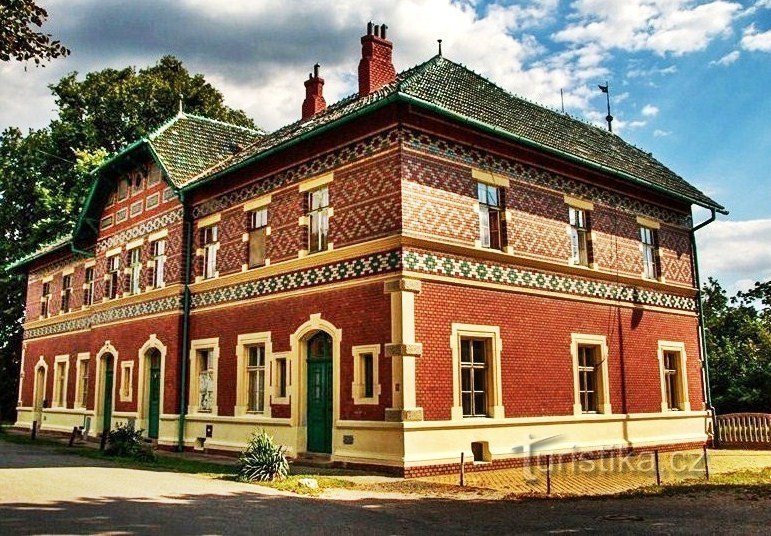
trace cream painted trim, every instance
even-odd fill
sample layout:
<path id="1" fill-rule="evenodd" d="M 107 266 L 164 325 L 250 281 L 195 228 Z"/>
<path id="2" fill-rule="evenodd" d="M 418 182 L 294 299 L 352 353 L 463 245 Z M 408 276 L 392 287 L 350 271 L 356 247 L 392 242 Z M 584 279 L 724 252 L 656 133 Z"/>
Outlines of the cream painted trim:
<path id="1" fill-rule="evenodd" d="M 74 272 L 74 266 L 71 266 L 62 270 L 62 276 L 72 275 Z"/>
<path id="2" fill-rule="evenodd" d="M 246 212 L 262 208 L 268 205 L 272 202 L 272 194 L 268 194 L 253 199 L 245 202 L 243 206 L 243 211 Z"/>
<path id="3" fill-rule="evenodd" d="M 120 380 L 121 384 L 119 392 L 120 402 L 130 402 L 133 400 L 134 368 L 134 361 L 124 361 L 120 363 Z"/>
<path id="4" fill-rule="evenodd" d="M 666 399 L 666 388 L 664 370 L 664 352 L 669 351 L 677 353 L 679 357 L 677 375 L 677 386 L 680 403 L 679 411 L 691 411 L 688 388 L 687 369 L 687 363 L 685 345 L 683 342 L 676 341 L 658 340 L 657 356 L 659 363 L 660 382 L 661 390 L 661 408 L 662 412 L 669 412 L 678 411 L 670 409 Z"/>
<path id="5" fill-rule="evenodd" d="M 510 179 L 502 175 L 477 168 L 472 168 L 472 178 L 476 181 L 495 186 L 508 188 L 510 185 Z"/>
<path id="6" fill-rule="evenodd" d="M 460 393 L 461 379 L 460 341 L 464 337 L 482 338 L 491 340 L 490 356 L 489 383 L 490 388 L 488 394 L 488 418 L 499 419 L 505 417 L 505 409 L 503 405 L 502 396 L 501 362 L 502 344 L 499 326 L 452 323 L 450 346 L 452 354 L 453 374 L 453 405 L 451 409 L 451 420 L 464 420 Z"/>
<path id="7" fill-rule="evenodd" d="M 594 206 L 593 202 L 564 194 L 564 202 L 569 205 L 575 208 L 590 211 L 594 210 Z"/>
<path id="8" fill-rule="evenodd" d="M 75 393 L 73 408 L 78 409 L 85 409 L 87 405 L 87 400 L 85 404 L 81 404 L 80 401 L 83 394 L 81 391 L 81 377 L 83 373 L 84 367 L 86 367 L 86 373 L 90 359 L 90 352 L 84 352 L 82 353 L 78 353 L 76 359 Z"/>
<path id="9" fill-rule="evenodd" d="M 54 276 L 53 275 L 49 275 L 44 277 L 43 277 L 41 281 L 43 283 L 49 283 L 49 282 L 53 281 Z"/>
<path id="10" fill-rule="evenodd" d="M 148 235 L 147 238 L 148 242 L 153 242 L 167 237 L 168 235 L 168 229 L 162 229 Z"/>
<path id="11" fill-rule="evenodd" d="M 52 408 L 67 408 L 67 395 L 69 379 L 69 355 L 65 354 L 66 355 L 57 355 L 54 359 L 54 375 L 53 392 L 51 404 Z M 64 363 L 63 372 L 63 391 L 60 392 L 59 382 L 60 384 L 60 363 Z M 60 398 L 62 402 L 60 404 Z"/>
<path id="12" fill-rule="evenodd" d="M 642 226 L 657 230 L 660 229 L 661 225 L 659 221 L 655 220 L 642 216 L 637 216 L 636 219 L 637 223 Z"/>
<path id="13" fill-rule="evenodd" d="M 378 405 L 381 392 L 381 387 L 379 381 L 379 365 L 381 349 L 381 344 L 375 344 L 371 345 L 360 345 L 352 347 L 353 363 L 353 368 L 352 397 L 355 405 Z M 373 371 L 373 397 L 365 397 L 363 393 L 364 389 L 364 383 L 362 362 L 361 355 L 370 353 L 373 357 L 372 367 Z"/>
<path id="14" fill-rule="evenodd" d="M 601 383 L 598 387 L 597 400 L 599 413 L 606 414 L 612 414 L 609 380 L 608 365 L 608 349 L 606 336 L 602 335 L 571 333 L 571 353 L 573 364 L 574 394 L 574 403 L 573 410 L 575 415 L 586 415 L 582 410 L 580 399 L 580 387 L 578 365 L 578 349 L 580 345 L 592 346 L 596 346 L 600 348 L 600 373 L 599 378 Z"/>
<path id="15" fill-rule="evenodd" d="M 217 212 L 206 217 L 202 218 L 196 222 L 196 228 L 199 229 L 205 228 L 220 222 L 221 220 L 221 212 Z"/>
<path id="16" fill-rule="evenodd" d="M 237 336 L 236 353 L 237 370 L 236 381 L 236 402 L 234 410 L 235 416 L 259 415 L 270 416 L 270 367 L 272 355 L 271 331 L 260 332 L 241 334 Z M 264 372 L 265 384 L 264 382 L 263 412 L 259 414 L 248 411 L 248 389 L 247 372 L 248 346 L 263 345 L 265 349 Z"/>
<path id="17" fill-rule="evenodd" d="M 105 258 L 114 257 L 112 256 L 118 255 L 122 252 L 122 248 L 123 247 L 120 246 L 107 250 L 105 254 Z"/>
<path id="18" fill-rule="evenodd" d="M 142 345 L 137 354 L 139 366 L 138 368 L 137 403 L 137 414 L 140 421 L 139 428 L 147 430 L 149 427 L 148 419 L 149 411 L 149 400 L 150 368 L 147 364 L 149 350 L 156 349 L 160 354 L 160 368 L 161 372 L 159 396 L 160 402 L 159 414 L 163 414 L 165 395 L 165 364 L 167 352 L 167 346 L 162 343 L 155 333 L 149 336 L 147 341 Z"/>
<path id="19" fill-rule="evenodd" d="M 17 392 L 18 393 L 17 400 L 17 406 L 22 406 L 23 400 L 22 401 L 23 385 L 25 377 L 25 361 L 27 346 L 25 341 L 22 345 L 22 349 L 20 358 L 19 381 Z"/>
<path id="20" fill-rule="evenodd" d="M 277 352 L 272 354 L 271 371 L 271 386 L 272 394 L 270 400 L 271 404 L 291 404 L 291 391 L 292 383 L 291 379 L 292 369 L 291 352 L 287 351 L 285 352 Z M 279 396 L 280 391 L 278 369 L 278 365 L 273 365 L 283 358 L 286 363 L 286 375 L 285 379 L 287 384 L 285 387 L 285 397 Z"/>
<path id="21" fill-rule="evenodd" d="M 218 411 L 217 400 L 217 388 L 219 356 L 220 352 L 219 345 L 219 337 L 214 338 L 198 339 L 190 341 L 189 366 L 189 387 L 188 410 L 188 414 L 209 415 L 217 415 Z M 198 378 L 200 371 L 197 350 L 212 350 L 213 388 L 213 394 L 212 407 L 210 412 L 202 412 L 197 404 L 200 395 L 198 382 Z"/>
<path id="22" fill-rule="evenodd" d="M 42 415 L 45 398 L 48 373 L 48 366 L 43 355 L 40 355 L 37 363 L 34 369 L 35 372 L 33 382 L 33 409 L 38 425 L 42 425 Z"/>
<path id="23" fill-rule="evenodd" d="M 315 176 L 301 181 L 298 185 L 299 192 L 308 192 L 329 184 L 334 180 L 334 171 Z"/>
<path id="24" fill-rule="evenodd" d="M 103 431 L 103 418 L 102 411 L 104 407 L 104 401 L 106 396 L 110 396 L 112 401 L 115 401 L 116 390 L 118 382 L 116 378 L 116 371 L 119 358 L 119 354 L 115 347 L 112 345 L 110 340 L 106 340 L 102 347 L 96 355 L 96 383 L 94 413 L 94 434 Z M 112 388 L 109 394 L 105 393 L 105 383 L 104 372 L 102 371 L 104 359 L 107 359 L 106 355 L 112 356 L 113 360 L 113 375 Z M 112 405 L 114 409 L 114 402 Z"/>
<path id="25" fill-rule="evenodd" d="M 94 267 L 96 263 L 96 259 L 92 259 L 90 260 L 85 261 L 84 266 L 84 268 Z"/>
<path id="26" fill-rule="evenodd" d="M 140 247 L 144 244 L 144 237 L 140 237 L 127 243 L 125 246 L 126 251 L 127 251 Z"/>

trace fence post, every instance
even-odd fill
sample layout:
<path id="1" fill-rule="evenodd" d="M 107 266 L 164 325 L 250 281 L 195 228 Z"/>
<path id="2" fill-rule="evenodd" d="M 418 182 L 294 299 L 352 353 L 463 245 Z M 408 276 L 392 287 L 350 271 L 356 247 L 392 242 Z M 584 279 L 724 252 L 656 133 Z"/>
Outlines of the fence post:
<path id="1" fill-rule="evenodd" d="M 109 430 L 103 430 L 102 435 L 100 441 L 100 450 L 103 451 L 105 450 L 105 447 L 107 439 L 109 432 Z"/>
<path id="2" fill-rule="evenodd" d="M 31 439 L 34 440 L 36 439 L 37 427 L 38 422 L 35 419 L 32 423 L 31 432 Z"/>
<path id="3" fill-rule="evenodd" d="M 661 486 L 661 479 L 659 461 L 659 450 L 655 448 L 654 453 L 655 470 L 656 482 L 657 486 Z"/>
<path id="4" fill-rule="evenodd" d="M 706 443 L 703 447 L 704 467 L 706 480 L 709 480 L 709 475 L 708 456 Z"/>
<path id="5" fill-rule="evenodd" d="M 551 455 L 547 453 L 546 458 L 546 481 L 547 487 L 546 494 L 549 495 L 551 494 L 551 472 L 550 468 L 551 464 Z"/>
<path id="6" fill-rule="evenodd" d="M 465 453 L 463 452 L 461 453 L 460 470 L 460 486 L 463 487 L 465 486 L 465 481 L 464 483 L 465 477 L 465 470 L 464 457 Z"/>
<path id="7" fill-rule="evenodd" d="M 73 446 L 76 435 L 78 431 L 78 427 L 76 426 L 74 426 L 72 431 L 71 434 L 69 441 L 68 446 L 71 447 Z"/>

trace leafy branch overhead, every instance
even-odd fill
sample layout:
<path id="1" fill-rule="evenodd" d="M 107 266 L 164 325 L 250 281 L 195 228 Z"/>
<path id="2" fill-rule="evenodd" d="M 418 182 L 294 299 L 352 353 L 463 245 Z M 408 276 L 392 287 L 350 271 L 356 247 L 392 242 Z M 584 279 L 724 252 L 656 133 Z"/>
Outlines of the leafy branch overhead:
<path id="1" fill-rule="evenodd" d="M 31 61 L 40 66 L 42 61 L 70 55 L 70 51 L 57 40 L 52 40 L 52 35 L 36 30 L 41 28 L 48 15 L 46 10 L 38 6 L 31 0 L 2 0 L 0 6 L 0 61 Z"/>

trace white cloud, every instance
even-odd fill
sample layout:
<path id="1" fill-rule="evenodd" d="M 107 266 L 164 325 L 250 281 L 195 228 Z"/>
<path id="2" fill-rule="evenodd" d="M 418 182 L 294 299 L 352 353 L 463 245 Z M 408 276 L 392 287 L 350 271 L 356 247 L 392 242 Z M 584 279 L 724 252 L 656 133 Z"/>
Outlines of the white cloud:
<path id="1" fill-rule="evenodd" d="M 659 129 L 655 129 L 653 132 L 653 136 L 659 138 L 659 137 L 663 137 L 670 136 L 673 132 Z"/>
<path id="2" fill-rule="evenodd" d="M 629 51 L 649 50 L 663 56 L 669 53 L 676 55 L 702 50 L 715 38 L 730 32 L 733 19 L 742 7 L 739 3 L 717 0 L 703 4 L 693 5 L 692 0 L 626 0 L 622 2 L 615 0 L 576 0 L 570 5 L 576 13 L 576 21 L 553 35 L 556 41 L 574 43 L 596 43 L 607 49 L 619 49 Z"/>
<path id="3" fill-rule="evenodd" d="M 741 221 L 717 220 L 696 233 L 698 243 L 701 275 L 704 280 L 709 276 L 715 277 L 726 286 L 735 286 L 738 281 L 765 281 L 771 279 L 771 218 Z"/>
<path id="4" fill-rule="evenodd" d="M 664 75 L 673 74 L 677 72 L 677 68 L 674 64 L 664 68 L 652 68 L 648 69 L 636 68 L 631 69 L 625 74 L 629 78 L 648 78 L 655 75 Z"/>
<path id="5" fill-rule="evenodd" d="M 659 108 L 655 106 L 650 104 L 646 104 L 642 109 L 641 111 L 642 115 L 648 117 L 652 117 L 656 116 L 659 112 Z"/>
<path id="6" fill-rule="evenodd" d="M 735 50 L 725 55 L 719 59 L 714 61 L 710 61 L 710 65 L 728 66 L 732 64 L 740 58 L 740 52 Z"/>
<path id="7" fill-rule="evenodd" d="M 754 51 L 771 52 L 771 29 L 764 32 L 759 32 L 753 23 L 744 29 L 743 36 L 741 40 L 741 45 L 745 50 Z"/>

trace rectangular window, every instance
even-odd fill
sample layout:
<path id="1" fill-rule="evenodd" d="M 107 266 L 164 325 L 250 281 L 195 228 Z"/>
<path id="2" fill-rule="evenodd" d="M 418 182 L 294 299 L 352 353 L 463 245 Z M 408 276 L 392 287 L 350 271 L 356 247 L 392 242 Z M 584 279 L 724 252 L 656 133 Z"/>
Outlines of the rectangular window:
<path id="1" fill-rule="evenodd" d="M 581 407 L 583 413 L 598 413 L 598 395 L 599 375 L 600 371 L 597 359 L 597 346 L 578 345 L 578 352 L 579 395 Z"/>
<path id="2" fill-rule="evenodd" d="M 204 412 L 212 412 L 214 393 L 214 370 L 213 349 L 197 350 L 197 358 L 199 362 L 199 375 L 198 379 L 199 403 L 199 411 Z"/>
<path id="3" fill-rule="evenodd" d="M 329 195 L 327 187 L 323 187 L 308 193 L 308 204 L 309 246 L 309 252 L 312 253 L 326 250 L 328 245 L 329 215 Z"/>
<path id="4" fill-rule="evenodd" d="M 589 221 L 587 211 L 569 206 L 569 220 L 571 231 L 571 255 L 573 264 L 583 266 L 589 266 L 591 262 L 590 247 Z"/>
<path id="5" fill-rule="evenodd" d="M 106 290 L 105 294 L 108 299 L 113 299 L 117 297 L 119 288 L 120 278 L 120 253 L 107 258 L 107 271 Z"/>
<path id="6" fill-rule="evenodd" d="M 275 362 L 276 364 L 276 379 L 277 387 L 276 392 L 278 398 L 285 398 L 287 395 L 287 358 L 277 358 Z"/>
<path id="7" fill-rule="evenodd" d="M 130 250 L 129 253 L 130 272 L 129 277 L 129 292 L 132 294 L 137 294 L 141 292 L 141 271 L 142 267 L 141 258 L 141 247 L 137 247 Z"/>
<path id="8" fill-rule="evenodd" d="M 643 271 L 643 277 L 650 279 L 658 279 L 660 275 L 660 265 L 657 230 L 646 227 L 641 225 L 640 230 L 642 249 Z"/>
<path id="9" fill-rule="evenodd" d="M 132 187 L 132 195 L 136 195 L 138 193 L 142 191 L 143 187 L 144 179 L 144 175 L 143 171 L 138 170 L 131 175 Z"/>
<path id="10" fill-rule="evenodd" d="M 88 306 L 93 305 L 94 281 L 94 266 L 85 267 L 84 284 L 83 305 Z"/>
<path id="11" fill-rule="evenodd" d="M 129 361 L 121 362 L 121 374 L 120 401 L 131 401 L 133 397 L 133 362 Z"/>
<path id="12" fill-rule="evenodd" d="M 265 265 L 267 229 L 267 208 L 262 208 L 248 213 L 249 217 L 249 238 L 248 245 L 249 267 L 251 268 Z"/>
<path id="13" fill-rule="evenodd" d="M 115 222 L 116 224 L 121 223 L 127 220 L 128 218 L 128 209 L 126 208 L 122 208 L 115 213 Z"/>
<path id="14" fill-rule="evenodd" d="M 487 416 L 488 380 L 488 339 L 462 337 L 460 342 L 461 352 L 460 366 L 461 386 L 461 403 L 464 417 L 480 417 Z"/>
<path id="15" fill-rule="evenodd" d="M 129 182 L 127 178 L 123 178 L 119 180 L 117 188 L 117 199 L 119 202 L 124 200 L 128 198 L 129 192 Z"/>
<path id="16" fill-rule="evenodd" d="M 166 251 L 166 239 L 159 239 L 151 243 L 153 261 L 151 286 L 158 288 L 165 286 L 165 273 Z"/>
<path id="17" fill-rule="evenodd" d="M 55 398 L 54 402 L 56 407 L 66 407 L 66 402 L 65 398 L 66 390 L 66 361 L 57 361 L 55 371 Z"/>
<path id="18" fill-rule="evenodd" d="M 114 216 L 110 215 L 105 217 L 100 220 L 100 229 L 103 230 L 108 228 L 112 226 L 113 224 L 113 217 Z"/>
<path id="19" fill-rule="evenodd" d="M 256 413 L 264 413 L 265 378 L 265 345 L 256 345 L 247 347 L 248 357 L 247 365 L 248 387 L 248 411 Z"/>
<path id="20" fill-rule="evenodd" d="M 60 311 L 65 313 L 70 311 L 71 307 L 72 285 L 72 275 L 68 274 L 63 276 L 62 282 L 61 303 Z"/>
<path id="21" fill-rule="evenodd" d="M 682 406 L 679 385 L 679 374 L 680 376 L 679 366 L 680 356 L 678 352 L 670 351 L 663 351 L 663 368 L 666 403 L 669 410 L 679 410 Z"/>
<path id="22" fill-rule="evenodd" d="M 88 371 L 89 359 L 79 359 L 78 364 L 77 393 L 76 407 L 86 407 L 88 390 L 89 369 Z"/>
<path id="23" fill-rule="evenodd" d="M 148 210 L 152 209 L 158 206 L 160 202 L 160 193 L 154 193 L 146 198 L 145 203 L 145 209 Z"/>
<path id="24" fill-rule="evenodd" d="M 500 188 L 483 183 L 477 183 L 478 192 L 480 233 L 480 240 L 481 246 L 494 249 L 503 249 L 502 230 L 502 197 Z"/>
<path id="25" fill-rule="evenodd" d="M 50 312 L 51 285 L 50 282 L 43 282 L 42 286 L 41 307 L 41 317 L 45 318 L 49 316 Z"/>
<path id="26" fill-rule="evenodd" d="M 200 230 L 201 236 L 200 240 L 204 250 L 204 255 L 203 276 L 205 280 L 216 276 L 217 251 L 218 243 L 218 228 L 215 224 Z"/>
<path id="27" fill-rule="evenodd" d="M 152 166 L 149 172 L 147 180 L 147 184 L 148 188 L 157 184 L 161 181 L 161 172 L 160 168 L 156 166 Z"/>
<path id="28" fill-rule="evenodd" d="M 363 378 L 362 392 L 363 398 L 372 398 L 374 395 L 374 357 L 372 353 L 365 353 L 360 356 L 362 363 L 361 362 Z"/>

